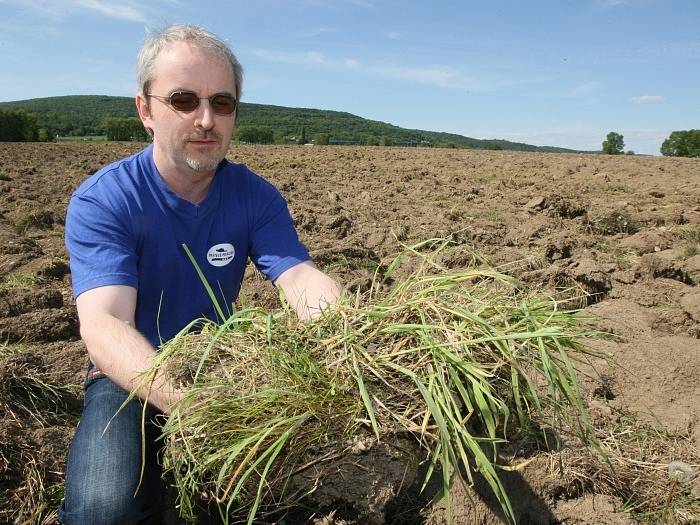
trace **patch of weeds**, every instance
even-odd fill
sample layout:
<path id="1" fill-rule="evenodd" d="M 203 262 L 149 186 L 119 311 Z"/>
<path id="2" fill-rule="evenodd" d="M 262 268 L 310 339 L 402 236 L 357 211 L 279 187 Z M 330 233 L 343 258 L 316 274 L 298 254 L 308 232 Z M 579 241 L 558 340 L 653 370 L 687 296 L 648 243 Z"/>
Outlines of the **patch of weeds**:
<path id="1" fill-rule="evenodd" d="M 684 250 L 684 257 L 689 258 L 693 257 L 699 253 L 700 253 L 700 246 L 696 244 L 695 244 L 687 246 Z"/>
<path id="2" fill-rule="evenodd" d="M 6 275 L 5 279 L 0 285 L 0 289 L 21 290 L 33 289 L 45 283 L 46 279 L 43 277 L 33 273 L 25 272 L 18 272 Z"/>
<path id="3" fill-rule="evenodd" d="M 56 422 L 64 422 L 76 415 L 74 403 L 79 393 L 80 388 L 76 385 L 59 384 L 48 378 L 46 373 L 41 370 L 42 366 L 40 358 L 34 353 L 27 351 L 27 347 L 20 344 L 12 344 L 4 343 L 0 348 L 0 413 L 15 420 L 21 420 L 20 416 L 32 419 L 42 426 Z"/>
<path id="4" fill-rule="evenodd" d="M 661 304 L 658 304 L 654 306 L 653 305 L 653 310 L 657 313 L 661 315 L 665 314 L 674 310 L 678 308 L 677 306 L 671 303 L 665 303 Z"/>
<path id="5" fill-rule="evenodd" d="M 69 399 L 73 398 L 77 393 L 77 387 L 70 385 L 59 385 L 48 382 L 32 371 L 27 371 L 22 374 L 13 375 L 5 378 L 5 383 L 2 388 L 3 400 L 1 404 L 6 406 L 4 408 L 16 417 L 17 412 L 23 413 L 35 420 L 42 426 L 60 421 L 65 421 L 65 417 L 71 414 Z"/>
<path id="6" fill-rule="evenodd" d="M 596 493 L 610 494 L 622 499 L 625 503 L 621 511 L 628 513 L 638 522 L 644 524 L 673 524 L 698 523 L 700 519 L 700 500 L 692 494 L 692 486 L 700 481 L 696 472 L 679 481 L 669 475 L 671 467 L 680 461 L 692 465 L 700 464 L 700 456 L 693 445 L 691 436 L 670 434 L 661 428 L 641 421 L 633 413 L 621 412 L 616 422 L 609 428 L 598 431 L 601 446 L 608 459 L 609 465 L 603 465 L 592 456 L 574 458 L 566 472 L 567 482 L 572 482 L 579 477 L 594 484 Z"/>
<path id="7" fill-rule="evenodd" d="M 52 212 L 43 210 L 45 211 L 33 212 L 31 213 L 27 212 L 23 213 L 15 222 L 15 232 L 20 235 L 24 234 L 29 228 L 50 229 L 54 223 L 54 217 Z"/>
<path id="8" fill-rule="evenodd" d="M 461 220 L 465 218 L 465 212 L 456 208 L 452 207 L 446 214 L 446 218 L 451 221 L 456 222 Z"/>
<path id="9" fill-rule="evenodd" d="M 696 227 L 686 224 L 678 228 L 678 232 L 680 237 L 685 240 L 694 243 L 700 244 L 700 227 Z"/>
<path id="10" fill-rule="evenodd" d="M 631 193 L 629 187 L 624 184 L 620 183 L 613 183 L 609 185 L 608 185 L 607 189 L 611 192 L 616 193 L 623 193 L 627 194 Z"/>
<path id="11" fill-rule="evenodd" d="M 20 342 L 13 342 L 5 341 L 0 343 L 0 359 L 8 357 L 25 351 L 27 348 L 25 344 Z"/>
<path id="12" fill-rule="evenodd" d="M 325 269 L 339 269 L 352 270 L 364 268 L 375 271 L 379 265 L 379 262 L 370 258 L 363 258 L 348 256 L 341 253 L 330 258 L 325 265 Z"/>
<path id="13" fill-rule="evenodd" d="M 607 254 L 612 261 L 621 269 L 630 269 L 633 265 L 633 257 L 634 253 L 633 250 L 606 242 L 602 242 L 596 246 L 600 252 Z"/>
<path id="14" fill-rule="evenodd" d="M 502 222 L 501 216 L 498 210 L 492 209 L 488 209 L 484 213 L 480 215 L 480 218 L 491 222 L 498 223 Z"/>
<path id="15" fill-rule="evenodd" d="M 9 176 L 4 173 L 0 172 L 0 181 L 10 181 L 14 180 Z"/>
<path id="16" fill-rule="evenodd" d="M 678 234 L 682 239 L 688 243 L 684 249 L 684 257 L 689 258 L 694 256 L 700 253 L 700 227 L 695 227 L 687 224 L 681 226 L 678 230 Z"/>
<path id="17" fill-rule="evenodd" d="M 396 240 L 400 242 L 406 241 L 408 238 L 409 228 L 407 224 L 403 223 L 399 225 L 394 233 Z"/>
<path id="18" fill-rule="evenodd" d="M 57 510 L 65 494 L 64 484 L 60 482 L 49 482 L 50 473 L 46 472 L 44 468 L 39 466 L 33 457 L 25 464 L 20 485 L 13 490 L 6 505 L 0 511 L 0 518 L 9 518 L 8 523 L 16 523 L 46 525 L 58 523 Z"/>
<path id="19" fill-rule="evenodd" d="M 616 262 L 619 268 L 624 269 L 628 269 L 632 268 L 633 264 L 632 259 L 632 252 L 629 250 L 623 250 L 618 253 L 616 258 Z"/>
<path id="20" fill-rule="evenodd" d="M 617 210 L 605 215 L 589 218 L 588 223 L 589 229 L 594 233 L 605 235 L 624 234 L 633 234 L 639 231 L 640 227 L 640 223 L 624 210 Z"/>

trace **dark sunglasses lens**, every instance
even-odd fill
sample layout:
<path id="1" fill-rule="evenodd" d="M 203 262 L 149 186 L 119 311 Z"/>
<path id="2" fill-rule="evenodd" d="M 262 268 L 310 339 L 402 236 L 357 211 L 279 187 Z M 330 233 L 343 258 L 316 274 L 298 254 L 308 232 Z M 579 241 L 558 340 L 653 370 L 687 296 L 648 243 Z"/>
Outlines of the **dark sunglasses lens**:
<path id="1" fill-rule="evenodd" d="M 224 115 L 228 115 L 234 112 L 236 108 L 236 99 L 230 95 L 220 94 L 212 97 L 210 101 L 213 111 L 219 114 Z"/>
<path id="2" fill-rule="evenodd" d="M 189 92 L 175 92 L 170 97 L 170 103 L 176 110 L 186 112 L 192 111 L 198 107 L 200 101 L 198 97 L 195 93 Z"/>

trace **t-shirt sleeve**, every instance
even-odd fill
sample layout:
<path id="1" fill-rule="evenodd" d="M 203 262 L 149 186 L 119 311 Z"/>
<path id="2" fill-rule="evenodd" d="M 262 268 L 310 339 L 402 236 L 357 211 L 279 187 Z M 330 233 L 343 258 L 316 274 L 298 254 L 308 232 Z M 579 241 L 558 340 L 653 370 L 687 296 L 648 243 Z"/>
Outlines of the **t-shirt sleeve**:
<path id="1" fill-rule="evenodd" d="M 77 298 L 81 293 L 94 288 L 110 285 L 125 285 L 138 288 L 137 259 L 133 235 L 128 224 L 118 218 L 117 214 L 103 204 L 83 195 L 76 195 L 71 198 L 68 209 L 65 228 L 65 241 L 70 260 L 73 294 Z"/>
<path id="2" fill-rule="evenodd" d="M 285 200 L 277 189 L 273 185 L 254 174 L 251 186 L 252 219 L 250 227 L 250 258 L 259 270 L 269 279 L 274 282 L 280 275 L 290 268 L 300 263 L 311 259 L 307 249 L 299 239 Z"/>

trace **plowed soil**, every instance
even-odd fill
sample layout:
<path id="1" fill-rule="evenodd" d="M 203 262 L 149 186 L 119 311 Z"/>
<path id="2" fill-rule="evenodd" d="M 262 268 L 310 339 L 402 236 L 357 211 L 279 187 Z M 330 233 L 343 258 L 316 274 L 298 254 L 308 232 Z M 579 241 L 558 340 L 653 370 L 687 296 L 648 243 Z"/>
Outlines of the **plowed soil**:
<path id="1" fill-rule="evenodd" d="M 471 246 L 494 264 L 554 296 L 572 288 L 586 294 L 578 306 L 593 317 L 593 324 L 614 336 L 590 343 L 612 358 L 585 365 L 583 382 L 593 421 L 605 446 L 619 456 L 618 474 L 611 474 L 573 446 L 561 452 L 534 450 L 529 465 L 508 478 L 520 523 L 570 523 L 697 522 L 698 477 L 669 494 L 671 486 L 663 471 L 670 460 L 682 460 L 698 468 L 700 433 L 700 159 L 367 147 L 233 146 L 228 158 L 246 164 L 276 185 L 287 198 L 300 235 L 318 263 L 351 290 L 368 286 L 377 262 L 397 251 L 397 237 L 406 243 L 450 235 Z M 0 426 L 0 523 L 56 523 L 47 493 L 60 493 L 66 452 L 79 412 L 86 353 L 79 338 L 63 236 L 64 215 L 71 191 L 99 167 L 140 149 L 144 145 L 111 143 L 21 144 L 0 144 Z M 24 374 L 57 387 L 55 399 L 71 416 L 44 419 L 13 404 L 13 384 Z M 502 523 L 487 490 L 477 488 L 473 503 L 459 485 L 453 493 L 455 523 Z M 646 498 L 658 512 L 650 517 L 636 515 L 628 497 L 652 487 L 651 481 L 642 483 L 630 473 L 648 472 L 659 487 Z M 243 291 L 251 303 L 275 306 L 275 290 L 250 272 Z M 440 523 L 445 514 L 437 504 L 412 523 Z M 394 509 L 386 521 L 400 522 L 401 512 Z"/>

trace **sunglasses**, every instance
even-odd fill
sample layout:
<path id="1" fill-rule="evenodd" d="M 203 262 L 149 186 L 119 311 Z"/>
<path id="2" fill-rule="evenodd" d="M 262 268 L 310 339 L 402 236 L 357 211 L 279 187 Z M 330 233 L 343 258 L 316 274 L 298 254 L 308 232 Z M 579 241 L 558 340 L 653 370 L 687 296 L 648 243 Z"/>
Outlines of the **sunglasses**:
<path id="1" fill-rule="evenodd" d="M 167 96 L 161 96 L 150 93 L 146 95 L 155 98 L 169 105 L 176 110 L 182 112 L 191 112 L 198 108 L 201 100 L 205 99 L 209 100 L 210 105 L 215 114 L 222 115 L 230 115 L 237 109 L 237 101 L 235 97 L 229 94 L 221 93 L 213 95 L 209 97 L 199 97 L 196 93 L 188 91 L 176 91 Z"/>

